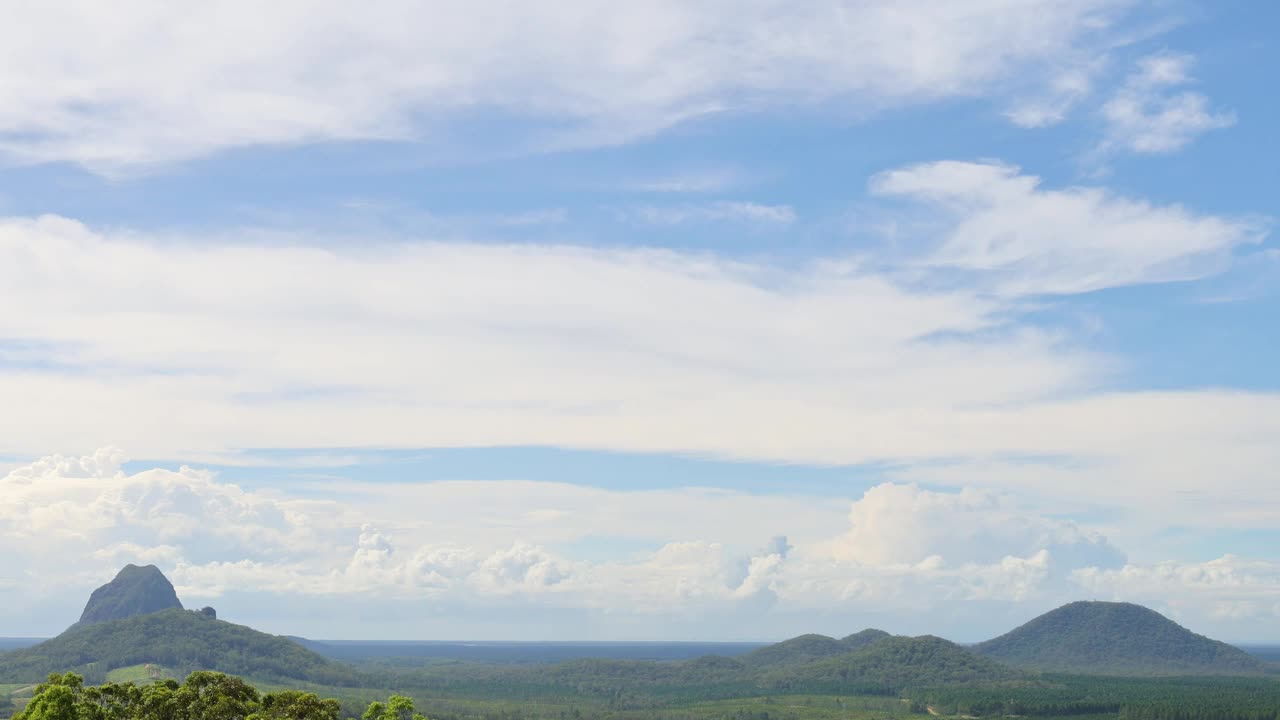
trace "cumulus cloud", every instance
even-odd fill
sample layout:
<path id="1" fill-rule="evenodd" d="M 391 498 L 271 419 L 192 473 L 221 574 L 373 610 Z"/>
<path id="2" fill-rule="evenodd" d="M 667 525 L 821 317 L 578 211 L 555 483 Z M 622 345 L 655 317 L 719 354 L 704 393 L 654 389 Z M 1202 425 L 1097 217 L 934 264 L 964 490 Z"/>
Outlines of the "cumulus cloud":
<path id="1" fill-rule="evenodd" d="M 38 483 L 50 477 L 73 478 L 111 478 L 119 475 L 123 464 L 126 460 L 125 454 L 116 447 L 98 448 L 92 455 L 80 457 L 67 457 L 59 455 L 46 456 L 29 465 L 14 469 L 3 480 L 13 485 Z"/>
<path id="2" fill-rule="evenodd" d="M 281 603 L 306 606 L 337 597 L 319 627 L 359 634 L 365 605 L 435 608 L 431 613 L 457 623 L 474 620 L 481 608 L 522 608 L 522 612 L 603 614 L 594 627 L 601 637 L 618 637 L 623 628 L 734 617 L 767 636 L 818 630 L 852 632 L 869 614 L 907 624 L 962 599 L 987 609 L 1017 604 L 1034 609 L 1091 595 L 1156 602 L 1202 624 L 1236 622 L 1280 603 L 1275 563 L 1230 557 L 1200 565 L 1126 563 L 1123 554 L 1097 531 L 1039 512 L 1008 495 L 981 489 L 941 491 L 890 482 L 871 488 L 850 503 L 824 498 L 696 491 L 612 491 L 547 483 L 493 482 L 361 483 L 359 495 L 337 485 L 339 502 L 312 502 L 316 487 L 245 490 L 203 471 L 150 469 L 129 473 L 108 464 L 88 479 L 79 468 L 95 465 L 91 457 L 41 459 L 0 479 L 0 551 L 8 551 L 10 571 L 29 577 L 22 597 L 81 597 L 126 562 L 155 562 L 170 575 L 183 598 L 216 603 L 247 623 Z M 571 543 L 598 537 L 604 526 L 615 535 L 655 539 L 652 551 L 607 558 L 576 558 Z M 56 605 L 26 611 L 55 630 L 67 621 Z M 558 507 L 554 523 L 544 523 L 546 507 Z"/>
<path id="3" fill-rule="evenodd" d="M 924 257 L 925 266 L 963 271 L 967 279 L 1008 295 L 1081 293 L 1125 285 L 1194 279 L 1221 271 L 1234 248 L 1262 240 L 1264 227 L 1259 220 L 1199 215 L 1177 205 L 1161 206 L 1121 196 L 1097 187 L 1075 187 L 1057 190 L 1043 188 L 1041 179 L 1004 164 L 945 161 L 917 165 L 886 172 L 872 179 L 871 190 L 881 196 L 907 198 L 936 210 L 941 244 Z"/>
<path id="4" fill-rule="evenodd" d="M 581 0 L 540 7 L 506 0 L 466 4 L 406 0 L 375 5 L 223 2 L 193 9 L 140 1 L 111 4 L 60 2 L 22 4 L 10 9 L 0 40 L 0 149 L 17 161 L 74 161 L 105 172 L 175 161 L 230 147 L 350 139 L 466 139 L 459 120 L 482 110 L 512 116 L 523 124 L 512 145 L 545 148 L 620 142 L 654 133 L 684 120 L 713 113 L 842 101 L 861 109 L 1013 91 L 1052 71 L 1064 57 L 1085 56 L 1131 4 L 1124 0 L 1004 0 L 979 4 L 933 1 L 915 4 L 909 12 L 889 0 L 835 0 L 799 5 L 778 0 L 676 2 L 666 0 L 621 6 Z"/>
<path id="5" fill-rule="evenodd" d="M 83 458 L 49 457 L 13 471 L 0 480 L 0 529 L 9 541 L 22 545 L 40 545 L 43 553 L 64 544 L 83 545 L 83 550 L 108 561 L 131 556 L 141 560 L 176 558 L 180 546 L 186 558 L 216 557 L 223 552 L 247 553 L 254 557 L 308 548 L 317 538 L 302 507 L 324 503 L 278 502 L 217 480 L 211 473 L 184 467 L 178 470 L 154 469 L 128 475 L 120 468 L 124 457 L 118 450 L 105 449 Z"/>
<path id="6" fill-rule="evenodd" d="M 1229 554 L 1203 562 L 1166 561 L 1149 565 L 1130 565 L 1108 569 L 1085 567 L 1073 570 L 1073 579 L 1089 593 L 1097 597 L 1140 602 L 1163 610 L 1175 618 L 1215 624 L 1242 638 L 1258 640 L 1257 623 L 1270 621 L 1280 615 L 1280 563 L 1272 559 L 1251 559 Z"/>
<path id="7" fill-rule="evenodd" d="M 1009 497 L 987 490 L 967 488 L 958 493 L 929 491 L 916 486 L 888 483 L 870 489 L 850 508 L 850 531 L 828 546 L 836 558 L 872 565 L 904 565 L 923 564 L 936 567 L 971 563 L 983 565 L 1002 562 L 1010 556 L 1032 558 L 1043 552 L 1068 566 L 1113 567 L 1123 562 L 1123 555 L 1101 536 L 1083 530 L 1073 523 L 1040 518 L 1017 507 Z"/>
<path id="8" fill-rule="evenodd" d="M 1180 89 L 1193 81 L 1190 72 L 1194 59 L 1188 55 L 1163 53 L 1140 58 L 1136 68 L 1116 92 L 1100 109 L 1106 125 L 1106 137 L 1097 152 L 1101 154 L 1123 151 L 1147 154 L 1171 153 L 1181 149 L 1203 133 L 1235 125 L 1236 117 L 1230 112 L 1211 110 L 1208 98 L 1201 93 Z"/>
<path id="9" fill-rule="evenodd" d="M 848 531 L 799 550 L 795 564 L 801 568 L 788 578 L 793 585 L 783 597 L 818 609 L 825 604 L 857 602 L 872 606 L 904 601 L 922 609 L 932 608 L 931 601 L 917 602 L 919 592 L 951 600 L 1013 602 L 1069 596 L 1074 590 L 1071 573 L 1078 568 L 1115 568 L 1123 564 L 1124 555 L 1104 537 L 1068 521 L 1050 518 L 1021 506 L 1008 495 L 968 487 L 956 492 L 930 491 L 914 485 L 887 483 L 869 489 L 850 507 Z"/>
<path id="10" fill-rule="evenodd" d="M 809 591 L 853 571 L 860 577 L 912 573 L 920 583 L 960 577 L 941 568 L 967 569 L 967 575 L 1025 575 L 1024 569 L 1003 555 L 1040 543 L 1055 550 L 1071 540 L 1065 523 L 1018 523 L 1013 510 L 990 520 L 1040 529 L 1024 531 L 1019 545 L 994 532 L 981 539 L 959 524 L 924 530 L 939 519 L 920 504 L 974 506 L 971 496 L 928 493 L 913 487 L 881 486 L 853 505 L 853 531 L 833 541 L 821 537 L 840 525 L 839 511 L 820 497 L 790 499 L 831 522 L 806 521 L 804 511 L 778 515 L 787 500 L 724 492 L 673 518 L 673 496 L 683 492 L 586 490 L 596 501 L 562 507 L 551 529 L 530 512 L 503 521 L 505 533 L 488 532 L 488 518 L 504 515 L 506 502 L 490 483 L 429 483 L 407 487 L 366 485 L 364 500 L 316 503 L 278 491 L 246 491 L 202 471 L 151 469 L 129 474 L 107 465 L 91 479 L 78 476 L 90 459 L 47 458 L 1 478 L 0 542 L 15 547 L 39 536 L 44 547 L 64 558 L 61 571 L 48 573 L 45 584 L 76 583 L 128 561 L 157 562 L 168 570 L 184 595 L 207 598 L 245 589 L 287 595 L 377 594 L 408 599 L 451 597 L 491 603 L 510 598 L 553 605 L 634 612 L 705 611 L 748 603 L 761 611 L 776 603 L 803 603 Z M 584 561 L 548 549 L 547 544 L 598 534 L 603 515 L 614 534 L 639 533 L 665 537 L 659 549 L 633 558 Z M 473 508 L 466 521 L 480 527 L 474 535 L 459 535 L 437 523 L 429 502 L 405 503 L 405 491 L 422 498 L 433 492 L 459 494 Z M 798 545 L 779 534 L 746 548 L 740 541 L 768 526 L 764 521 L 741 522 L 764 510 L 773 512 L 775 527 L 795 524 Z M 555 483 L 527 483 L 525 508 L 563 496 Z M 867 548 L 895 546 L 910 530 L 925 535 L 918 553 L 894 554 Z M 705 520 L 713 512 L 730 515 L 736 530 L 712 540 L 685 540 L 723 527 Z M 866 525 L 867 512 L 892 516 L 894 527 Z M 404 539 L 365 519 L 382 516 L 383 523 L 403 528 Z M 609 518 L 611 504 L 629 509 L 625 517 Z M 962 556 L 949 551 L 966 543 L 972 552 Z M 852 543 L 861 547 L 858 553 L 839 551 Z M 916 554 L 927 557 L 910 572 Z M 948 562 L 929 559 L 948 552 Z M 78 566 L 65 558 L 83 557 Z M 982 541 L 993 545 L 979 553 Z"/>

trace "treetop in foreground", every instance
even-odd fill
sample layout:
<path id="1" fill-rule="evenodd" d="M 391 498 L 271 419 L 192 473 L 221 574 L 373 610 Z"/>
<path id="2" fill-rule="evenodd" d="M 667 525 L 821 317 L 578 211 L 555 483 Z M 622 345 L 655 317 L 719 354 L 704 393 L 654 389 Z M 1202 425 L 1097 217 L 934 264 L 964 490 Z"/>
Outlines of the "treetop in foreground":
<path id="1" fill-rule="evenodd" d="M 289 689 L 263 694 L 240 678 L 216 672 L 202 671 L 190 674 L 183 683 L 167 680 L 143 686 L 127 683 L 109 683 L 99 686 L 86 686 L 83 677 L 74 673 L 54 674 L 37 687 L 34 695 L 23 711 L 14 716 L 12 720 L 339 720 L 342 708 L 336 699 L 323 699 L 313 693 Z M 363 720 L 428 720 L 417 711 L 411 698 L 393 694 L 387 702 L 373 702 L 363 714 Z"/>

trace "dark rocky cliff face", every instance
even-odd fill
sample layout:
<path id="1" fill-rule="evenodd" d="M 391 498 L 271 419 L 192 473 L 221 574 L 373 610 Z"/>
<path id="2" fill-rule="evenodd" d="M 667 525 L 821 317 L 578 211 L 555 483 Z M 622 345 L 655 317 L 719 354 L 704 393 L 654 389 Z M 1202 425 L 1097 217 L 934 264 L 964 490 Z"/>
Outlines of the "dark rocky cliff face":
<path id="1" fill-rule="evenodd" d="M 152 565 L 142 566 L 128 565 L 109 583 L 93 591 L 78 624 L 88 624 L 120 619 L 153 613 L 169 609 L 183 609 L 172 585 L 159 569 Z"/>

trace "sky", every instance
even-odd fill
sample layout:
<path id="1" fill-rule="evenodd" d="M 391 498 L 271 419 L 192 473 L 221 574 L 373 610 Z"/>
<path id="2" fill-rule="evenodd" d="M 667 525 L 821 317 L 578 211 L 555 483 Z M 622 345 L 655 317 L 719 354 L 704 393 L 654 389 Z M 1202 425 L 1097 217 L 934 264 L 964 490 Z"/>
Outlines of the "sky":
<path id="1" fill-rule="evenodd" d="M 188 604 L 270 632 L 331 639 L 554 640 L 774 640 L 811 631 L 841 636 L 868 627 L 977 642 L 1073 599 L 1141 602 L 1202 633 L 1234 642 L 1280 642 L 1280 201 L 1280 101 L 1271 90 L 1280 8 L 1269 3 L 1111 0 L 748 0 L 329 2 L 52 2 L 8 3 L 0 32 L 0 478 L 0 636 L 51 636 L 76 620 L 90 591 L 127 563 L 156 563 Z"/>

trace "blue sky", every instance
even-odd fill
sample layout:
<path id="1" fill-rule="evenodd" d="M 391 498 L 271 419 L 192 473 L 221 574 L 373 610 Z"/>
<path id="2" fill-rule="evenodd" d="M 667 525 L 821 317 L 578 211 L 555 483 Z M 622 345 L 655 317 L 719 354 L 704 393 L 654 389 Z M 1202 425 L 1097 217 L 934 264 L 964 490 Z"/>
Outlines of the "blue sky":
<path id="1" fill-rule="evenodd" d="M 979 3 L 853 1 L 644 3 L 614 13 L 586 0 L 543 10 L 498 0 L 469 8 L 401 1 L 370 8 L 216 3 L 199 10 L 127 4 L 111 12 L 56 2 L 15 11 L 0 36 L 0 253 L 0 549 L 19 559 L 0 573 L 0 635 L 52 634 L 73 620 L 86 594 L 126 562 L 156 562 L 189 601 L 276 632 L 343 639 L 771 639 L 811 631 L 845 634 L 869 625 L 976 641 L 1065 601 L 1092 597 L 1143 602 L 1200 631 L 1232 640 L 1267 641 L 1280 616 L 1280 393 L 1280 245 L 1275 241 L 1278 103 L 1265 89 L 1278 53 L 1268 34 L 1280 11 L 1255 3 L 1014 0 Z"/>

